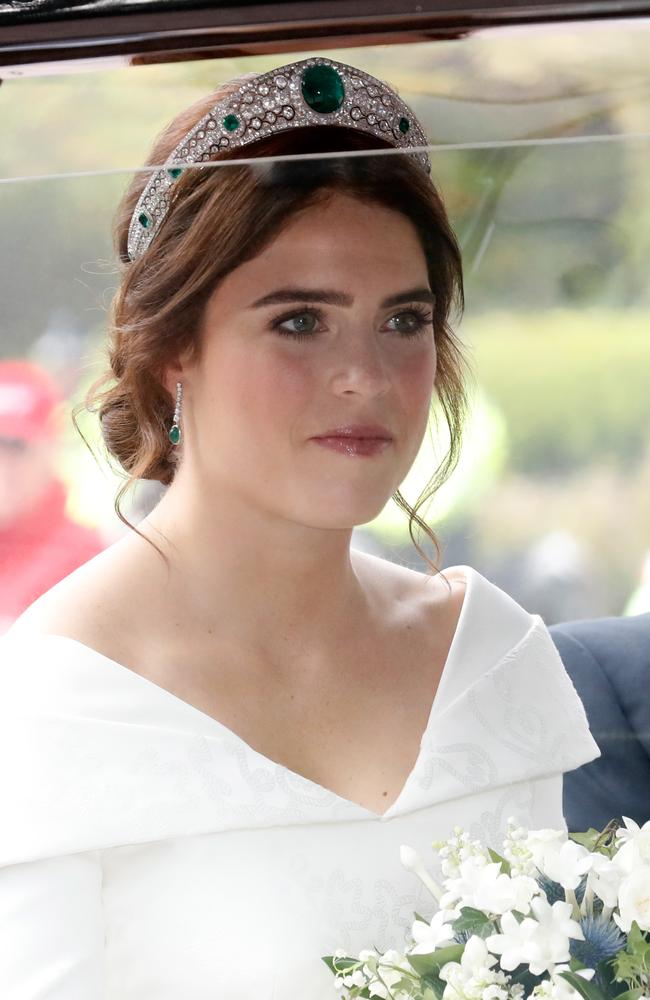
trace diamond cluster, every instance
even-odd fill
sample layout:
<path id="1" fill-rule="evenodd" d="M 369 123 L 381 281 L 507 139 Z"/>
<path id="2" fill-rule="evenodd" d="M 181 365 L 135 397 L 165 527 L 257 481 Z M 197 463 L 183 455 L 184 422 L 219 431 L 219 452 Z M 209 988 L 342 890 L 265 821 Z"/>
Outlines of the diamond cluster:
<path id="1" fill-rule="evenodd" d="M 217 104 L 190 130 L 161 167 L 152 174 L 133 212 L 128 235 L 128 254 L 133 261 L 146 250 L 169 210 L 168 192 L 186 164 L 197 164 L 214 159 L 222 151 L 243 146 L 262 137 L 285 130 L 314 125 L 344 125 L 383 138 L 393 146 L 400 148 L 425 147 L 428 143 L 423 129 L 411 110 L 392 89 L 377 79 L 353 67 L 323 58 L 312 58 L 281 67 L 245 82 L 230 96 Z M 426 172 L 430 173 L 430 162 L 425 152 L 412 154 Z"/>

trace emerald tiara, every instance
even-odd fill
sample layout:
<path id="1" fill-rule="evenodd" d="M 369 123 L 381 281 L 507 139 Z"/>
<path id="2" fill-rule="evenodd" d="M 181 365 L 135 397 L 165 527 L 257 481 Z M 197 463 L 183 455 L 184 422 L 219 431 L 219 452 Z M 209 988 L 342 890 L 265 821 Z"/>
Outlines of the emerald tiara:
<path id="1" fill-rule="evenodd" d="M 209 161 L 222 151 L 244 146 L 262 137 L 282 131 L 316 125 L 346 126 L 382 138 L 394 147 L 403 149 L 427 147 L 428 140 L 420 123 L 411 110 L 388 85 L 372 76 L 351 66 L 323 58 L 311 58 L 282 66 L 246 81 L 235 91 L 219 102 L 186 134 L 161 167 L 153 172 L 135 207 L 129 229 L 127 244 L 129 259 L 133 261 L 144 253 L 163 222 L 170 205 L 169 192 L 186 165 Z M 431 167 L 427 153 L 421 152 L 411 154 L 429 175 Z"/>

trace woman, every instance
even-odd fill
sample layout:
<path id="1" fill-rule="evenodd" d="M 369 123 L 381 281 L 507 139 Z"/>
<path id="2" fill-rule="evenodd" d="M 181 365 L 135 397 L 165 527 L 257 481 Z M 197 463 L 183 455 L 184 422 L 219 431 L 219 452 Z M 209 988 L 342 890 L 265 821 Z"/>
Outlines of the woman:
<path id="1" fill-rule="evenodd" d="M 350 549 L 351 530 L 375 517 L 392 494 L 417 519 L 398 491 L 421 445 L 434 390 L 450 426 L 452 447 L 439 482 L 454 464 L 464 406 L 462 354 L 446 321 L 454 300 L 462 301 L 461 257 L 439 196 L 431 183 L 420 125 L 390 87 L 348 66 L 317 58 L 233 82 L 180 115 L 159 138 L 148 161 L 164 167 L 135 179 L 117 216 L 116 239 L 125 274 L 114 305 L 109 388 L 96 398 L 105 442 L 132 479 L 156 479 L 169 489 L 137 528 L 36 601 L 7 633 L 2 654 L 3 822 L 0 844 L 1 995 L 14 998 L 317 1000 L 333 995 L 333 978 L 320 957 L 335 950 L 401 944 L 415 910 L 432 912 L 432 901 L 398 859 L 402 842 L 427 854 L 430 842 L 459 823 L 494 843 L 511 815 L 530 825 L 561 825 L 561 773 L 597 756 L 582 708 L 544 625 L 469 566 L 423 574 Z M 206 162 L 234 157 L 246 162 L 206 167 Z"/>

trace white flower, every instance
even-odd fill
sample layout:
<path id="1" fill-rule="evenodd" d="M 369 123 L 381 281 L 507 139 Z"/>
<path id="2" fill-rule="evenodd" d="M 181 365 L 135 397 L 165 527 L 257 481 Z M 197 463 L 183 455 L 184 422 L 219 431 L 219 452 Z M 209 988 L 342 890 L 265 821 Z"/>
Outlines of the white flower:
<path id="1" fill-rule="evenodd" d="M 378 962 L 381 956 L 378 952 L 373 949 L 364 949 L 359 952 L 358 959 L 364 963 L 363 970 L 367 977 L 373 976 L 376 970 Z"/>
<path id="2" fill-rule="evenodd" d="M 558 963 L 569 961 L 569 938 L 585 939 L 579 924 L 571 918 L 572 906 L 559 900 L 552 905 L 542 896 L 533 898 L 530 905 L 534 916 L 524 918 L 519 924 L 513 914 L 504 914 L 501 920 L 502 934 L 488 936 L 486 943 L 490 950 L 502 955 L 500 965 L 509 972 L 521 964 L 527 964 L 534 975 L 552 971 Z"/>
<path id="3" fill-rule="evenodd" d="M 504 913 L 500 921 L 502 933 L 488 936 L 486 940 L 487 947 L 493 952 L 500 955 L 500 964 L 503 969 L 511 971 L 521 964 L 528 962 L 528 946 L 530 939 L 536 928 L 536 922 L 532 919 L 525 919 L 520 923 L 512 913 Z"/>
<path id="4" fill-rule="evenodd" d="M 511 866 L 511 875 L 516 876 L 522 875 L 535 876 L 535 865 L 532 853 L 527 844 L 528 832 L 524 827 L 518 826 L 514 818 L 510 817 L 507 821 L 507 832 L 503 844 L 503 855 Z"/>
<path id="5" fill-rule="evenodd" d="M 632 921 L 636 921 L 640 929 L 645 931 L 650 930 L 650 865 L 640 865 L 622 880 L 619 888 L 618 899 L 619 914 L 614 913 L 613 918 L 621 929 L 626 933 L 630 932 Z"/>
<path id="6" fill-rule="evenodd" d="M 442 946 L 453 943 L 454 929 L 448 921 L 456 919 L 460 914 L 458 910 L 450 910 L 444 909 L 436 912 L 429 923 L 416 919 L 412 925 L 412 936 L 415 942 L 415 946 L 409 950 L 409 954 L 427 954 Z"/>
<path id="7" fill-rule="evenodd" d="M 547 860 L 558 853 L 563 843 L 567 841 L 568 837 L 567 833 L 561 830 L 544 828 L 542 829 L 529 831 L 522 844 L 527 848 L 531 855 L 535 866 L 545 872 Z"/>
<path id="8" fill-rule="evenodd" d="M 575 890 L 591 863 L 591 854 L 585 847 L 571 840 L 567 840 L 560 845 L 555 844 L 552 848 L 549 843 L 543 854 L 543 863 L 540 868 L 549 878 L 558 883 L 565 889 Z"/>
<path id="9" fill-rule="evenodd" d="M 345 987 L 358 986 L 362 986 L 366 985 L 366 978 L 359 968 L 352 971 L 345 971 L 339 970 L 335 972 L 335 977 L 334 986 L 337 991 L 341 991 Z M 347 952 L 341 947 L 335 949 L 333 955 L 334 959 L 348 957 Z M 336 960 L 334 963 L 336 970 Z"/>
<path id="10" fill-rule="evenodd" d="M 450 973 L 458 966 L 466 976 L 491 968 L 498 960 L 489 953 L 486 941 L 477 935 L 472 935 L 467 941 L 460 959 L 460 963 L 451 962 L 444 965 L 441 970 L 441 978 L 447 982 Z M 443 975 L 444 969 L 448 972 Z"/>
<path id="11" fill-rule="evenodd" d="M 358 986 L 362 986 L 366 985 L 366 978 L 361 970 L 357 969 L 351 973 L 347 973 L 342 976 L 341 979 L 342 984 L 347 987 Z"/>
<path id="12" fill-rule="evenodd" d="M 617 903 L 619 888 L 624 875 L 623 871 L 611 860 L 599 852 L 590 854 L 590 864 L 587 879 L 587 890 L 591 889 L 595 895 L 599 897 L 607 907 L 614 907 Z"/>
<path id="13" fill-rule="evenodd" d="M 401 845 L 400 850 L 400 859 L 403 866 L 406 870 L 411 871 L 418 876 L 427 889 L 431 892 L 438 903 L 441 898 L 442 892 L 441 888 L 428 872 L 420 855 L 415 849 L 408 845 Z"/>
<path id="14" fill-rule="evenodd" d="M 447 891 L 441 898 L 441 906 L 471 906 L 489 913 L 499 914 L 515 909 L 528 914 L 532 897 L 540 891 L 535 880 L 527 876 L 512 877 L 501 872 L 500 863 L 483 864 L 471 858 L 460 864 L 460 874 L 458 878 L 444 880 Z"/>
<path id="15" fill-rule="evenodd" d="M 557 965 L 548 979 L 537 985 L 529 996 L 535 1000 L 580 1000 L 580 994 L 565 980 L 558 973 L 569 970 L 569 965 Z M 595 974 L 595 969 L 581 969 L 576 973 L 586 980 L 591 980 Z"/>
<path id="16" fill-rule="evenodd" d="M 440 970 L 440 977 L 446 984 L 443 994 L 443 1000 L 508 1000 L 513 996 L 519 996 L 519 991 L 512 993 L 508 979 L 502 971 L 491 969 L 498 961 L 493 955 L 489 954 L 485 941 L 474 934 L 467 942 L 459 963 L 455 962 L 446 963 Z"/>
<path id="17" fill-rule="evenodd" d="M 569 961 L 569 938 L 584 940 L 584 935 L 578 922 L 571 918 L 572 907 L 568 902 L 557 901 L 551 906 L 544 897 L 538 896 L 531 901 L 531 906 L 537 925 L 529 940 L 527 950 L 527 963 L 532 974 L 537 975 L 547 972 L 551 972 L 556 964 Z"/>
<path id="18" fill-rule="evenodd" d="M 461 863 L 471 858 L 475 858 L 477 863 L 487 864 L 490 860 L 487 852 L 478 840 L 472 840 L 469 834 L 457 825 L 453 832 L 453 836 L 444 841 L 434 841 L 432 846 L 437 852 L 441 860 L 441 869 L 444 876 L 448 878 L 455 878 L 459 876 Z"/>
<path id="19" fill-rule="evenodd" d="M 558 974 L 562 972 L 570 971 L 570 965 L 566 964 L 567 965 L 557 965 L 551 975 L 551 979 L 559 979 L 560 983 L 572 990 L 569 983 Z M 576 970 L 576 974 L 589 981 L 595 976 L 595 969 L 584 968 Z"/>
<path id="20" fill-rule="evenodd" d="M 627 817 L 623 817 L 625 826 L 616 830 L 616 840 L 619 847 L 613 858 L 614 863 L 623 871 L 628 874 L 636 867 L 641 864 L 650 864 L 650 819 L 641 827 L 633 820 Z"/>
<path id="21" fill-rule="evenodd" d="M 486 866 L 480 859 L 470 858 L 460 863 L 458 877 L 445 879 L 444 884 L 446 891 L 441 898 L 440 903 L 441 908 L 448 908 L 458 905 L 464 905 L 475 906 L 475 894 Z"/>
<path id="22" fill-rule="evenodd" d="M 394 949 L 389 949 L 378 960 L 378 973 L 384 982 L 380 982 L 378 978 L 373 980 L 368 986 L 370 997 L 378 997 L 386 1000 L 395 986 L 403 976 L 403 971 L 413 972 L 412 967 L 404 955 Z M 397 965 L 402 971 L 387 967 L 390 965 Z"/>
<path id="23" fill-rule="evenodd" d="M 519 850 L 528 849 L 535 867 L 549 878 L 561 884 L 565 889 L 574 890 L 579 884 L 589 865 L 590 852 L 584 847 L 568 839 L 567 831 L 551 829 L 542 829 L 529 832 L 523 840 Z"/>

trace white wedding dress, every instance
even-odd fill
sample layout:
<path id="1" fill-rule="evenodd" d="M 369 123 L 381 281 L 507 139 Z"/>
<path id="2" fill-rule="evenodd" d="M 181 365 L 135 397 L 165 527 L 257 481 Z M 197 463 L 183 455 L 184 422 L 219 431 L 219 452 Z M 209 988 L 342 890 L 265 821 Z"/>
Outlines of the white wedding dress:
<path id="1" fill-rule="evenodd" d="M 462 567 L 468 584 L 458 625 L 414 766 L 396 801 L 381 815 L 344 798 L 256 752 L 230 729 L 152 682 L 76 640 L 64 636 L 7 634 L 0 642 L 0 998 L 12 1000 L 334 1000 L 334 977 L 320 958 L 340 947 L 354 955 L 363 947 L 401 947 L 415 911 L 432 914 L 435 905 L 416 876 L 400 866 L 400 844 L 412 845 L 433 868 L 432 839 L 447 836 L 456 823 L 497 847 L 509 815 L 530 826 L 564 826 L 561 810 L 562 773 L 599 756 L 582 707 L 545 625 L 471 567 Z M 377 740 L 398 738 L 395 733 L 377 732 Z"/>

